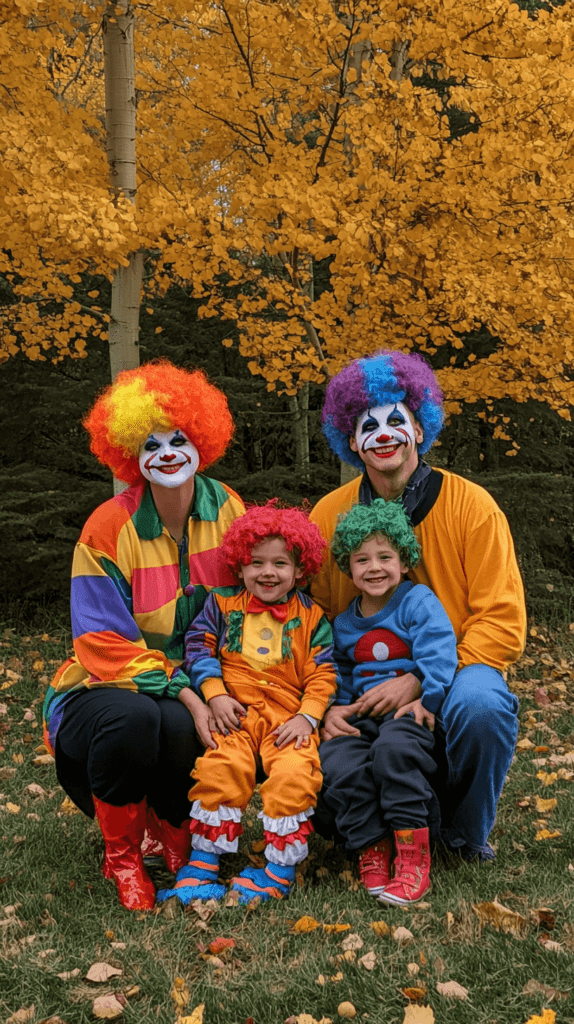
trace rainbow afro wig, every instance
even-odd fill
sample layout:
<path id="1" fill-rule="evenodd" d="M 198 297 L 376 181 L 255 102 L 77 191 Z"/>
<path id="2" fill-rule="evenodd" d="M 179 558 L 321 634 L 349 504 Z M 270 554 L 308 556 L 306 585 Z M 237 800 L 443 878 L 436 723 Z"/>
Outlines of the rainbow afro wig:
<path id="1" fill-rule="evenodd" d="M 443 396 L 431 367 L 420 354 L 381 350 L 373 355 L 353 361 L 331 380 L 327 387 L 322 416 L 323 430 L 332 449 L 343 461 L 363 470 L 363 463 L 358 453 L 352 451 L 348 440 L 354 434 L 357 418 L 369 408 L 402 402 L 410 409 L 422 427 L 424 436 L 418 450 L 422 455 L 430 448 L 442 429 L 444 418 L 442 407 Z"/>
<path id="2" fill-rule="evenodd" d="M 361 547 L 364 542 L 375 534 L 382 534 L 399 553 L 401 560 L 409 569 L 415 567 L 420 561 L 420 547 L 402 505 L 395 501 L 386 502 L 380 498 L 375 500 L 369 505 L 356 504 L 348 513 L 340 517 L 331 545 L 331 550 L 339 569 L 348 576 L 352 576 L 350 568 L 350 555 Z"/>
<path id="3" fill-rule="evenodd" d="M 266 540 L 278 537 L 283 539 L 296 564 L 302 571 L 302 576 L 299 581 L 300 585 L 307 579 L 317 573 L 321 567 L 324 550 L 327 546 L 317 526 L 309 521 L 307 514 L 296 507 L 277 508 L 277 499 L 271 499 L 265 506 L 250 506 L 245 514 L 235 519 L 225 533 L 220 547 L 225 561 L 236 575 L 243 566 L 250 563 L 253 549 Z"/>
<path id="4" fill-rule="evenodd" d="M 90 436 L 90 449 L 100 462 L 109 467 L 117 478 L 131 485 L 142 479 L 138 459 L 141 446 L 152 432 L 167 432 L 176 427 L 183 431 L 199 452 L 199 470 L 204 469 L 223 455 L 232 437 L 234 428 L 227 401 L 223 393 L 209 382 L 202 370 L 186 371 L 162 359 L 119 373 L 115 381 L 101 393 L 83 423 Z"/>

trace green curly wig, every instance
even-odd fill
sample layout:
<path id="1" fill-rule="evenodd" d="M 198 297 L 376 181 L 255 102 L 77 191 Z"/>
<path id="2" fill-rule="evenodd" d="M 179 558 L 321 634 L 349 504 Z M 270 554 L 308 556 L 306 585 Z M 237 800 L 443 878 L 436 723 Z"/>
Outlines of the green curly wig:
<path id="1" fill-rule="evenodd" d="M 374 534 L 383 534 L 392 546 L 398 550 L 401 560 L 409 569 L 413 568 L 420 562 L 421 554 L 419 545 L 402 506 L 394 501 L 386 502 L 380 498 L 375 500 L 369 505 L 357 504 L 347 513 L 340 517 L 331 546 L 331 550 L 339 569 L 348 576 L 352 575 L 350 568 L 350 555 Z"/>

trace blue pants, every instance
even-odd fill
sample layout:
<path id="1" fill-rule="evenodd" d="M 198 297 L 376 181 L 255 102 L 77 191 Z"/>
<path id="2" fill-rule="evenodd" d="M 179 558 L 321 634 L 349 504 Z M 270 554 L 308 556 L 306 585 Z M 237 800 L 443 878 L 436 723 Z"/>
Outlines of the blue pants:
<path id="1" fill-rule="evenodd" d="M 446 733 L 446 780 L 432 783 L 441 807 L 441 838 L 451 849 L 460 850 L 465 857 L 476 855 L 486 860 L 494 855 L 486 842 L 494 824 L 497 804 L 513 755 L 518 729 L 518 698 L 508 690 L 501 673 L 489 666 L 476 664 L 466 667 L 457 673 L 437 718 L 437 729 Z M 340 759 L 329 756 L 329 748 L 338 740 L 332 740 L 320 746 L 325 794 L 337 787 L 340 773 L 345 771 Z M 330 806 L 321 800 L 314 826 L 324 835 L 336 832 L 336 823 Z M 379 835 L 369 841 L 376 842 Z"/>

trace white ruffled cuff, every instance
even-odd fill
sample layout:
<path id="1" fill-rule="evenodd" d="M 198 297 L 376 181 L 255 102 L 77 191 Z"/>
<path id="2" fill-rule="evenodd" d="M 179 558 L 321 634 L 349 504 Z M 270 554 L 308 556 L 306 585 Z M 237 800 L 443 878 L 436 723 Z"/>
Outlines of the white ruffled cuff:
<path id="1" fill-rule="evenodd" d="M 265 815 L 263 811 L 259 812 L 258 818 L 262 820 L 264 830 L 275 833 L 279 836 L 285 836 L 297 832 L 301 825 L 310 817 L 314 814 L 314 808 L 311 807 L 297 815 L 274 818 Z"/>
<path id="2" fill-rule="evenodd" d="M 265 849 L 265 856 L 270 863 L 286 866 L 294 865 L 306 859 L 308 855 L 308 844 L 299 840 L 295 840 L 295 842 L 286 844 L 284 850 L 279 850 L 271 844 L 268 844 Z"/>
<path id="3" fill-rule="evenodd" d="M 236 853 L 238 850 L 238 837 L 230 841 L 225 835 L 220 836 L 215 842 L 208 839 L 202 836 L 196 835 L 192 835 L 192 849 L 201 851 L 202 852 L 219 854 L 228 853 Z"/>
<path id="4" fill-rule="evenodd" d="M 202 807 L 200 800 L 195 800 L 190 811 L 190 817 L 202 822 L 210 826 L 218 827 L 224 821 L 230 820 L 237 823 L 241 821 L 241 809 L 236 807 L 231 807 L 224 805 L 220 805 L 218 809 L 214 811 L 210 811 Z"/>

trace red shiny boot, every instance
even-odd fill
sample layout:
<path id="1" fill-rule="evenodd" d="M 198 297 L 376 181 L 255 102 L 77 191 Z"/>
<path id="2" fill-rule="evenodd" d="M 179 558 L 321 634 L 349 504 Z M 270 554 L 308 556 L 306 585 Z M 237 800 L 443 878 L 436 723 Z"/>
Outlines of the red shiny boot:
<path id="1" fill-rule="evenodd" d="M 378 896 L 391 880 L 391 863 L 393 851 L 392 839 L 388 836 L 361 852 L 359 862 L 359 874 L 362 883 L 372 895 Z"/>
<path id="2" fill-rule="evenodd" d="M 121 904 L 128 910 L 151 910 L 155 905 L 155 888 L 145 869 L 141 853 L 141 845 L 146 824 L 147 806 L 145 802 L 117 807 L 106 803 L 93 796 L 95 812 L 105 842 L 104 875 L 115 880 Z"/>
<path id="3" fill-rule="evenodd" d="M 148 806 L 147 827 L 151 837 L 163 846 L 162 853 L 168 870 L 174 874 L 190 861 L 191 847 L 191 835 L 189 829 L 189 819 L 185 820 L 179 828 L 172 825 L 166 820 L 160 819 L 152 808 Z"/>
<path id="4" fill-rule="evenodd" d="M 393 866 L 393 879 L 378 897 L 380 901 L 391 904 L 406 904 L 416 902 L 431 890 L 430 873 L 429 831 L 427 827 L 415 830 L 405 829 L 394 832 L 396 856 Z"/>

